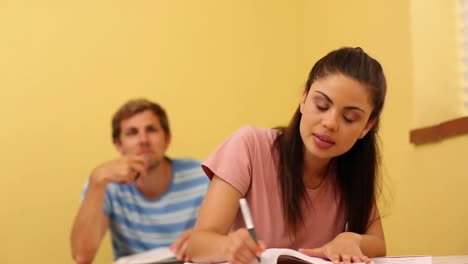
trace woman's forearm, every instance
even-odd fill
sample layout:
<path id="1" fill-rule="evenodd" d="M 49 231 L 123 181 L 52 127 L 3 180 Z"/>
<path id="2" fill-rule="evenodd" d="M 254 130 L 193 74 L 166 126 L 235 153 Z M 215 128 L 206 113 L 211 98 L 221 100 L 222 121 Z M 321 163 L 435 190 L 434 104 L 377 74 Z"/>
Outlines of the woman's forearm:
<path id="1" fill-rule="evenodd" d="M 189 242 L 188 246 L 187 253 L 189 257 L 192 262 L 223 262 L 227 261 L 227 257 L 223 254 L 226 241 L 228 239 L 226 235 L 217 234 L 212 232 L 206 231 L 194 231 L 191 236 Z"/>
<path id="2" fill-rule="evenodd" d="M 360 246 L 362 253 L 368 257 L 381 257 L 386 255 L 386 248 L 385 241 L 383 238 L 373 235 L 362 234 L 361 237 Z"/>

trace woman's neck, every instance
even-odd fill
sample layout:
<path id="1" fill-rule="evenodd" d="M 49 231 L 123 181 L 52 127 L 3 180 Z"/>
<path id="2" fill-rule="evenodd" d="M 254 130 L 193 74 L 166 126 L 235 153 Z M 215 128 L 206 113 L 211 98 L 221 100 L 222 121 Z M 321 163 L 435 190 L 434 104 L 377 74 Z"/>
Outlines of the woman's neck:
<path id="1" fill-rule="evenodd" d="M 331 159 L 323 159 L 315 157 L 314 156 L 305 154 L 304 156 L 303 171 L 303 181 L 306 187 L 310 189 L 317 189 L 321 184 L 325 178 L 328 173 L 328 170 Z"/>

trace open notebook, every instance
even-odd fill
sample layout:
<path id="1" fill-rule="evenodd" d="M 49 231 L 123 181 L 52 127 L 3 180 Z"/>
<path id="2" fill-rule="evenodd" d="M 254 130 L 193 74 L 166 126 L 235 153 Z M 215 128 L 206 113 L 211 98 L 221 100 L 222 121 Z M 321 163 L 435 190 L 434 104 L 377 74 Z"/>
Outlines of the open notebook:
<path id="1" fill-rule="evenodd" d="M 170 264 L 185 263 L 182 261 L 178 261 L 173 252 L 169 248 L 165 247 L 160 247 L 162 248 L 157 248 L 140 253 L 135 254 L 119 258 L 113 264 Z"/>
<path id="2" fill-rule="evenodd" d="M 313 257 L 308 256 L 295 250 L 284 248 L 269 248 L 262 253 L 260 257 L 261 264 L 330 264 L 333 262 L 321 258 Z M 258 264 L 256 259 L 250 264 Z M 227 264 L 230 262 L 225 262 L 223 264 Z M 188 264 L 195 264 L 193 263 L 185 263 Z M 373 261 L 371 264 L 375 264 Z"/>
<path id="3" fill-rule="evenodd" d="M 284 248 L 271 248 L 264 251 L 261 256 L 261 264 L 330 264 L 333 262 L 321 258 L 313 257 L 306 255 L 295 250 Z"/>
<path id="4" fill-rule="evenodd" d="M 261 264 L 331 264 L 331 261 L 320 258 L 307 256 L 295 250 L 284 248 L 271 248 L 264 251 L 261 256 Z M 144 252 L 120 258 L 113 264 L 167 264 L 184 263 L 177 260 L 173 252 L 168 248 L 158 248 Z M 257 260 L 253 260 L 252 264 L 256 264 Z M 185 263 L 188 264 L 194 264 L 192 263 Z"/>

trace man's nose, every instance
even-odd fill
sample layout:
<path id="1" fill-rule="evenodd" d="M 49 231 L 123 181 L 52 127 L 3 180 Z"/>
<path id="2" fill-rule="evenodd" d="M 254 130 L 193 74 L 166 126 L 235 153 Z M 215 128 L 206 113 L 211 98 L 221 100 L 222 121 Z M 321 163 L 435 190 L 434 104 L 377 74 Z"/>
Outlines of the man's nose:
<path id="1" fill-rule="evenodd" d="M 145 132 L 141 132 L 139 135 L 139 141 L 142 142 L 146 142 L 144 143 L 148 142 L 149 138 L 148 135 L 149 134 Z"/>

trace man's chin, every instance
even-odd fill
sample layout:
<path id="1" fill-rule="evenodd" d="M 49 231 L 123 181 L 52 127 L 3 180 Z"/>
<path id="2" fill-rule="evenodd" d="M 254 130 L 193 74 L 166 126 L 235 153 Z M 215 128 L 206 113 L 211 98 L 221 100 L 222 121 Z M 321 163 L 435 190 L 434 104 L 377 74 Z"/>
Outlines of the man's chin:
<path id="1" fill-rule="evenodd" d="M 161 161 L 154 161 L 156 162 L 152 162 L 149 164 L 148 171 L 149 172 L 155 171 L 161 164 Z"/>

